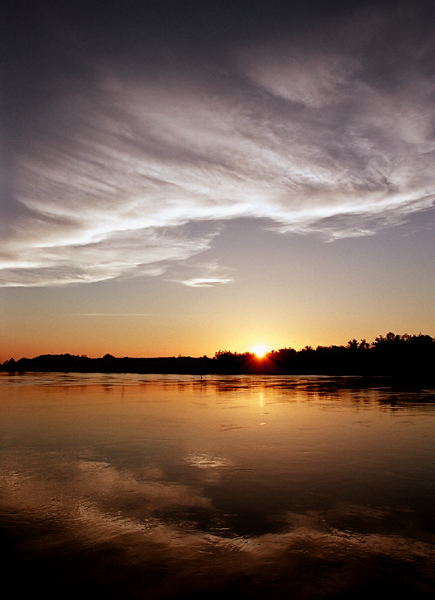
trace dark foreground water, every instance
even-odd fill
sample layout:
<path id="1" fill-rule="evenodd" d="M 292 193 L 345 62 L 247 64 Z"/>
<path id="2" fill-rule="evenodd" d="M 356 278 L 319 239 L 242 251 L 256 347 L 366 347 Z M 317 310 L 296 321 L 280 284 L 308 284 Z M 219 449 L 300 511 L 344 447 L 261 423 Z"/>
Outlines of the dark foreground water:
<path id="1" fill-rule="evenodd" d="M 240 376 L 225 377 L 59 374 L 0 375 L 0 560 L 3 590 L 11 583 L 14 595 L 43 593 L 45 598 L 80 597 L 165 599 L 169 598 L 218 598 L 233 591 L 240 598 L 365 598 L 377 593 L 415 598 L 435 598 L 435 390 L 406 391 L 365 385 L 357 378 Z"/>

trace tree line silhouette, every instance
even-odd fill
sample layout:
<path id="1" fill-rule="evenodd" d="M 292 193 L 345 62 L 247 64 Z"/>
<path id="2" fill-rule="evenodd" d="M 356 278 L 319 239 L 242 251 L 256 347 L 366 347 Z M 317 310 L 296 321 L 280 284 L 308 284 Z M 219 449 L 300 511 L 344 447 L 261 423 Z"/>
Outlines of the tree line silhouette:
<path id="1" fill-rule="evenodd" d="M 292 348 L 269 351 L 262 359 L 249 352 L 240 353 L 223 350 L 216 352 L 214 358 L 181 356 L 146 358 L 117 357 L 107 354 L 101 358 L 90 358 L 71 354 L 51 355 L 41 355 L 31 359 L 23 358 L 16 361 L 12 358 L 0 366 L 1 371 L 16 372 L 36 371 L 41 372 L 78 372 L 182 374 L 289 374 L 391 376 L 403 379 L 435 379 L 435 339 L 428 335 L 399 335 L 389 332 L 384 336 L 380 335 L 370 344 L 364 339 L 359 341 L 352 339 L 344 346 L 308 346 L 298 351 Z"/>

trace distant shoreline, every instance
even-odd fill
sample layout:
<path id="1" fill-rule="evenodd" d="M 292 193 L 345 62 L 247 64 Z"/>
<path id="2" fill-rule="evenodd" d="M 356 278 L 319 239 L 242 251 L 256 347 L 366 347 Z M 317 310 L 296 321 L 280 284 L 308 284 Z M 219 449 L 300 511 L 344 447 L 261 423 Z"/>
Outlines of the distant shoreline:
<path id="1" fill-rule="evenodd" d="M 270 352 L 260 358 L 253 353 L 235 353 L 228 351 L 218 351 L 213 358 L 182 356 L 145 358 L 117 357 L 107 354 L 100 359 L 68 354 L 54 355 L 48 354 L 31 358 L 11 359 L 0 366 L 0 371 L 13 372 L 59 372 L 106 373 L 173 374 L 212 375 L 238 374 L 287 375 L 328 375 L 383 376 L 422 381 L 435 380 L 435 339 L 428 335 L 396 335 L 390 332 L 385 336 L 378 336 L 372 344 L 365 341 L 350 340 L 346 346 L 319 346 L 315 349 L 308 346 L 298 351 L 288 348 Z"/>

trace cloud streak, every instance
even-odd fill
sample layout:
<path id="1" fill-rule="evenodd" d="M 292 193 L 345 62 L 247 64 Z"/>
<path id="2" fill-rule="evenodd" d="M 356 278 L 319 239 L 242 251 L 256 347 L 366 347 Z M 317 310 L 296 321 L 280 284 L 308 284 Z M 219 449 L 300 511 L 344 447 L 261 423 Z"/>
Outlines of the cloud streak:
<path id="1" fill-rule="evenodd" d="M 381 228 L 401 223 L 412 213 L 432 207 L 435 197 L 434 152 L 434 32 L 424 27 L 419 14 L 371 10 L 324 22 L 321 30 L 315 25 L 292 37 L 221 45 L 219 58 L 206 56 L 193 62 L 172 53 L 159 53 L 157 67 L 148 69 L 157 48 L 141 48 L 135 59 L 113 55 L 97 62 L 94 56 L 85 57 L 86 70 L 72 78 L 58 72 L 50 81 L 51 95 L 27 117 L 27 129 L 20 131 L 10 157 L 4 189 L 0 265 L 0 286 L 51 286 L 94 282 L 141 275 L 165 277 L 197 288 L 230 282 L 232 278 L 212 261 L 198 261 L 200 254 L 211 248 L 223 222 L 236 218 L 268 219 L 271 228 L 281 232 L 322 234 L 328 239 L 372 234 Z"/>

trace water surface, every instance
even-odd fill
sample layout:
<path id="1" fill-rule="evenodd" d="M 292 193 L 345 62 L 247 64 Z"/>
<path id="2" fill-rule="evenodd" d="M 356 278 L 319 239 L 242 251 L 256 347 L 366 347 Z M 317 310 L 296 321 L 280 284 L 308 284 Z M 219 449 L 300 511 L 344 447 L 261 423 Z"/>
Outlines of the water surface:
<path id="1" fill-rule="evenodd" d="M 373 593 L 407 593 L 413 597 L 435 597 L 435 445 L 435 390 L 397 390 L 354 378 L 242 376 L 212 377 L 86 374 L 0 374 L 0 376 L 0 515 L 1 555 L 5 581 L 11 580 L 17 592 L 30 589 L 54 598 L 66 592 L 120 598 L 213 598 L 232 591 L 245 598 L 361 598 Z"/>

